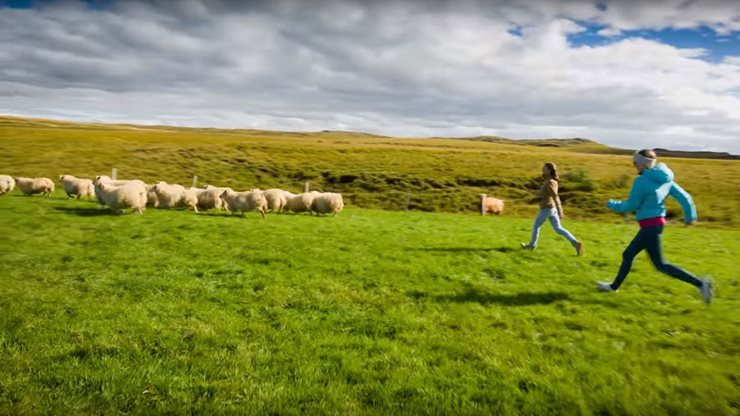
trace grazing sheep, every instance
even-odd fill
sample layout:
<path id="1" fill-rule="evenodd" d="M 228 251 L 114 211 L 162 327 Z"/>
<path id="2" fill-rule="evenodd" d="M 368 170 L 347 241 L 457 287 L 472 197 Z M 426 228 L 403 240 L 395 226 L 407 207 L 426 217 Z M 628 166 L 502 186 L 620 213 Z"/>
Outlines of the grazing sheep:
<path id="1" fill-rule="evenodd" d="M 18 177 L 14 179 L 16 184 L 23 194 L 27 195 L 31 195 L 39 193 L 50 197 L 56 187 L 51 179 L 44 177 L 34 178 Z"/>
<path id="2" fill-rule="evenodd" d="M 13 191 L 15 187 L 15 181 L 11 176 L 5 175 L 0 175 L 0 195 Z"/>
<path id="3" fill-rule="evenodd" d="M 76 197 L 78 200 L 82 197 L 93 197 L 95 194 L 95 189 L 92 180 L 89 179 L 77 178 L 71 175 L 61 175 L 59 178 L 68 197 Z"/>
<path id="4" fill-rule="evenodd" d="M 273 188 L 263 191 L 265 197 L 267 201 L 267 209 L 272 212 L 281 212 L 287 203 L 286 192 L 282 190 Z"/>
<path id="5" fill-rule="evenodd" d="M 225 208 L 224 202 L 220 196 L 227 189 L 223 189 L 210 186 L 204 189 L 196 188 L 190 188 L 195 190 L 197 197 L 198 203 L 198 207 L 203 210 L 212 209 L 216 209 L 219 211 Z"/>
<path id="6" fill-rule="evenodd" d="M 295 212 L 304 212 L 308 211 L 309 213 L 313 214 L 312 209 L 312 204 L 315 197 L 321 193 L 314 191 L 309 192 L 295 195 L 286 192 L 287 202 L 284 208 L 285 210 Z"/>
<path id="7" fill-rule="evenodd" d="M 335 217 L 344 207 L 342 195 L 339 193 L 333 193 L 327 192 L 316 195 L 312 202 L 312 210 L 318 214 L 331 214 Z"/>
<path id="8" fill-rule="evenodd" d="M 267 207 L 267 201 L 262 191 L 258 189 L 254 189 L 247 192 L 236 192 L 230 189 L 226 189 L 220 196 L 224 201 L 228 210 L 232 212 L 238 211 L 243 215 L 245 211 L 259 210 L 264 220 Z"/>
<path id="9" fill-rule="evenodd" d="M 131 208 L 142 214 L 147 202 L 146 187 L 136 182 L 132 181 L 122 185 L 116 185 L 105 182 L 100 183 L 96 187 L 102 200 L 104 205 L 107 205 L 113 211 L 117 213 L 122 213 L 124 208 Z"/>
<path id="10" fill-rule="evenodd" d="M 169 208 L 184 207 L 192 209 L 196 212 L 198 212 L 197 206 L 198 200 L 196 192 L 191 189 L 185 189 L 182 185 L 176 184 L 169 184 L 160 180 L 154 185 L 153 189 L 158 201 L 158 208 Z"/>
<path id="11" fill-rule="evenodd" d="M 504 201 L 496 198 L 490 197 L 485 194 L 478 194 L 481 200 L 480 211 L 481 215 L 485 215 L 487 213 L 493 213 L 497 215 L 501 214 L 504 209 Z"/>

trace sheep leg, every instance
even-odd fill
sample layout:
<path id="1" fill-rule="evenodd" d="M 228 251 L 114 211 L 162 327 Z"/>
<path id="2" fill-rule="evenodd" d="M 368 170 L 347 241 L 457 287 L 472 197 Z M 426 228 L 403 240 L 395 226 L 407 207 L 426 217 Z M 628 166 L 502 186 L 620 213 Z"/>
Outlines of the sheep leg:
<path id="1" fill-rule="evenodd" d="M 266 217 L 264 209 L 262 210 L 260 210 L 261 215 L 264 220 Z"/>

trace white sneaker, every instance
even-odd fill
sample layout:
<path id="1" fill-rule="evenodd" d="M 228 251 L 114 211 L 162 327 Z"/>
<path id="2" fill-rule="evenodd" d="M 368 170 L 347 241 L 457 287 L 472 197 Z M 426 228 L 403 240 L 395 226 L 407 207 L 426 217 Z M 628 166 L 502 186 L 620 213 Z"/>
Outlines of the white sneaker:
<path id="1" fill-rule="evenodd" d="M 521 248 L 524 249 L 530 250 L 534 250 L 536 247 L 531 245 L 527 243 L 520 243 Z"/>
<path id="2" fill-rule="evenodd" d="M 598 281 L 597 283 L 596 281 L 597 287 L 598 289 L 602 291 L 611 292 L 615 292 L 615 291 L 612 287 L 610 282 L 604 282 Z"/>
<path id="3" fill-rule="evenodd" d="M 704 301 L 707 305 L 710 304 L 713 296 L 713 281 L 709 278 L 705 278 L 701 279 L 702 284 L 699 289 Z"/>

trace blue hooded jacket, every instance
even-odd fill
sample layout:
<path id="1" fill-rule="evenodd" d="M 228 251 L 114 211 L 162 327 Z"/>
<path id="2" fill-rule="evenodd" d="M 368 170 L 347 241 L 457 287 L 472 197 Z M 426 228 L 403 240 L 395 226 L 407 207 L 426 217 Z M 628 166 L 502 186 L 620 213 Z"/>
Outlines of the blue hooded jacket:
<path id="1" fill-rule="evenodd" d="M 697 212 L 691 196 L 682 188 L 673 181 L 675 174 L 663 163 L 659 163 L 655 167 L 643 171 L 641 175 L 634 179 L 630 193 L 627 201 L 608 200 L 607 207 L 617 212 L 623 213 L 636 211 L 636 220 L 640 220 L 666 216 L 664 201 L 669 195 L 675 198 L 682 207 L 686 223 L 697 220 Z"/>

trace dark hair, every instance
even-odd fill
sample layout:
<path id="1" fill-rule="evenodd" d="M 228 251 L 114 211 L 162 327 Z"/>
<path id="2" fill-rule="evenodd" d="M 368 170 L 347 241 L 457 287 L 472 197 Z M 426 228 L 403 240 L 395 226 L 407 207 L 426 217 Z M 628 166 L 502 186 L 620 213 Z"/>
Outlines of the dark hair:
<path id="1" fill-rule="evenodd" d="M 551 162 L 547 162 L 543 165 L 548 169 L 551 178 L 557 181 L 559 178 L 557 171 L 557 168 L 555 164 Z"/>
<path id="2" fill-rule="evenodd" d="M 643 156 L 651 159 L 655 159 L 658 157 L 657 156 L 654 150 L 650 149 L 643 149 L 638 152 L 638 153 Z"/>

